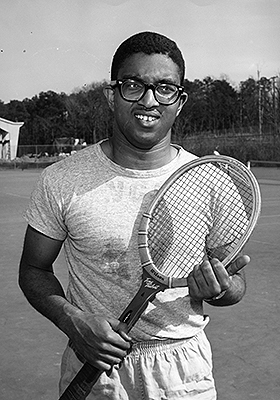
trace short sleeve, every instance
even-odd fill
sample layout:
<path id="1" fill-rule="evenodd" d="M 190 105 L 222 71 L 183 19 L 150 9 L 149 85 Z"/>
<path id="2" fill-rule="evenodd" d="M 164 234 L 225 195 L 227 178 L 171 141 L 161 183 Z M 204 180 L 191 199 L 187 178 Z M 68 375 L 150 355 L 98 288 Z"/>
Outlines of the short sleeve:
<path id="1" fill-rule="evenodd" d="M 49 237 L 58 240 L 64 240 L 67 235 L 67 230 L 64 222 L 63 213 L 63 197 L 60 191 L 61 186 L 59 183 L 59 178 L 55 179 L 48 171 L 46 168 L 41 175 L 33 192 L 32 192 L 29 204 L 23 215 L 24 218 L 30 226 Z"/>

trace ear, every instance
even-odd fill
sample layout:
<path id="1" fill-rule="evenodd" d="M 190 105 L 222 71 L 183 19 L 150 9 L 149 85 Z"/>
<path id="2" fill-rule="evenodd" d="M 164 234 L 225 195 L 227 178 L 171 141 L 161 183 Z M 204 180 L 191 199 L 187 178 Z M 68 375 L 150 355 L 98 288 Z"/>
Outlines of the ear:
<path id="1" fill-rule="evenodd" d="M 107 100 L 109 107 L 112 110 L 110 111 L 114 111 L 114 89 L 109 85 L 108 85 L 104 87 L 103 92 Z"/>
<path id="2" fill-rule="evenodd" d="M 176 114 L 176 116 L 178 116 L 182 109 L 184 105 L 187 101 L 188 97 L 188 94 L 185 92 L 183 92 L 180 98 L 178 108 Z"/>

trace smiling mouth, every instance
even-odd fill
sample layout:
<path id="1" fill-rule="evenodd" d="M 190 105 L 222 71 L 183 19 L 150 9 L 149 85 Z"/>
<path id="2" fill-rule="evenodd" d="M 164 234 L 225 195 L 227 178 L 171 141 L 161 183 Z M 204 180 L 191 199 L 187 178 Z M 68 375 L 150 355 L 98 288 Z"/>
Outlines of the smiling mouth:
<path id="1" fill-rule="evenodd" d="M 153 122 L 153 121 L 157 120 L 157 118 L 153 116 L 144 115 L 138 114 L 136 114 L 135 117 L 140 120 L 149 122 Z"/>

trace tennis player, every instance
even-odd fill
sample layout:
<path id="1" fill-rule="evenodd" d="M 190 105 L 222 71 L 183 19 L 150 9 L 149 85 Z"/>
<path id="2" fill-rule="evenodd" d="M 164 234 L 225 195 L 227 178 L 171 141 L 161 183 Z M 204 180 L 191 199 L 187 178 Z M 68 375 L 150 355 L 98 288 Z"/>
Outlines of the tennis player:
<path id="1" fill-rule="evenodd" d="M 162 183 L 178 168 L 197 157 L 171 142 L 171 128 L 188 97 L 182 86 L 185 72 L 184 60 L 175 42 L 160 34 L 149 32 L 141 32 L 129 38 L 120 45 L 112 59 L 111 82 L 105 89 L 105 96 L 114 115 L 113 133 L 110 138 L 80 151 L 74 155 L 45 169 L 32 196 L 25 214 L 27 226 L 19 275 L 20 286 L 31 305 L 51 321 L 69 337 L 69 343 L 63 355 L 61 367 L 60 392 L 63 392 L 85 361 L 104 371 L 88 397 L 95 400 L 182 399 L 211 400 L 217 399 L 212 370 L 212 359 L 210 345 L 203 331 L 209 320 L 203 313 L 203 302 L 206 298 L 213 305 L 224 306 L 240 302 L 245 292 L 244 273 L 239 270 L 249 262 L 249 256 L 240 256 L 235 263 L 236 274 L 231 279 L 219 260 L 205 261 L 194 269 L 189 278 L 189 288 L 169 289 L 159 294 L 128 335 L 124 324 L 117 320 L 140 286 L 142 270 L 137 247 L 137 234 L 140 217 Z M 66 295 L 52 267 L 63 245 L 69 274 L 69 283 Z"/>

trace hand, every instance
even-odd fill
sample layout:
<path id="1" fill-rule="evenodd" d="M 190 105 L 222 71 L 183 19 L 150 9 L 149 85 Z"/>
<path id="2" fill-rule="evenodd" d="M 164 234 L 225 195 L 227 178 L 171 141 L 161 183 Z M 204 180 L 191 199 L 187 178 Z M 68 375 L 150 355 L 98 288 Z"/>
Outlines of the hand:
<path id="1" fill-rule="evenodd" d="M 72 322 L 73 326 L 69 335 L 77 352 L 83 356 L 89 363 L 101 370 L 105 370 L 109 371 L 113 365 L 120 363 L 126 355 L 131 346 L 131 339 L 126 332 L 126 325 L 115 319 L 107 319 L 102 316 L 96 316 L 87 312 L 78 311 L 72 318 Z"/>
<path id="2" fill-rule="evenodd" d="M 195 267 L 189 276 L 188 281 L 189 293 L 192 298 L 197 301 L 201 301 L 205 299 L 210 299 L 221 294 L 223 292 L 229 289 L 232 283 L 232 276 L 242 269 L 245 266 L 249 263 L 250 259 L 248 256 L 239 256 L 227 269 L 223 266 L 222 262 L 215 258 L 210 261 L 205 261 L 201 264 Z"/>

